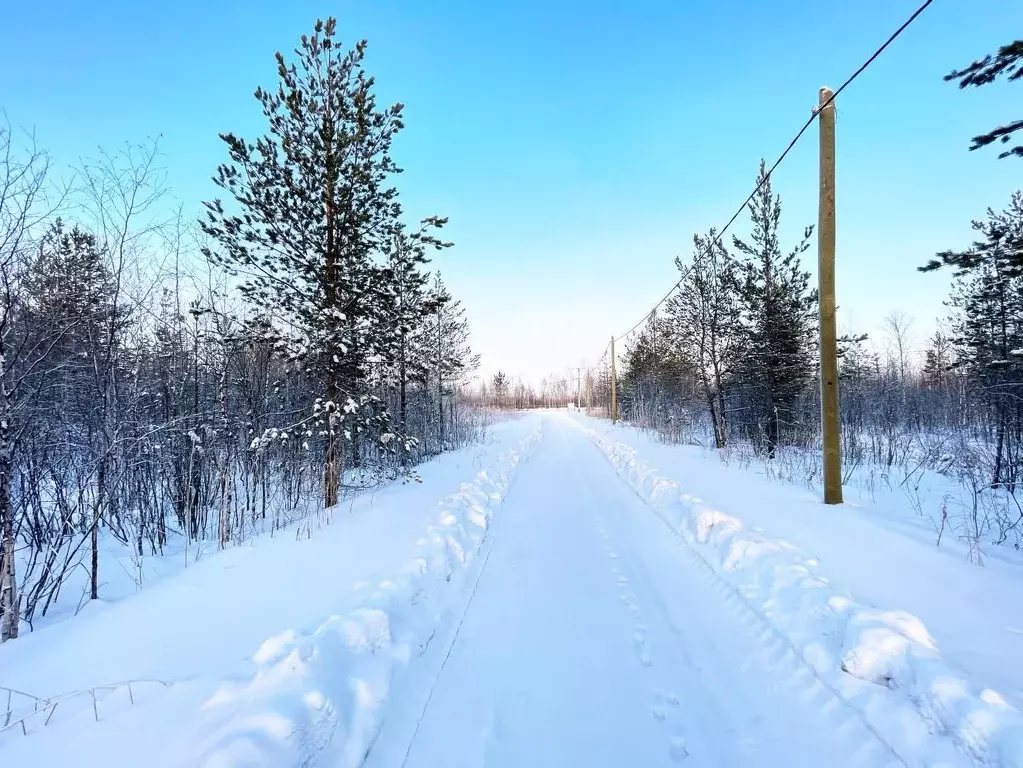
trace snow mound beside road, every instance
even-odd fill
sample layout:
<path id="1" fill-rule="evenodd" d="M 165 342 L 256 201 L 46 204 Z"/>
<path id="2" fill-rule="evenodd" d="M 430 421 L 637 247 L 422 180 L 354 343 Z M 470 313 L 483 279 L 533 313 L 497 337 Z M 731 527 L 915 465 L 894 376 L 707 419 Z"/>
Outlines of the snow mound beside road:
<path id="1" fill-rule="evenodd" d="M 394 675 L 423 649 L 432 636 L 441 589 L 460 579 L 480 548 L 494 510 L 502 503 L 516 468 L 528 457 L 542 433 L 539 427 L 518 445 L 440 504 L 436 519 L 419 543 L 419 551 L 404 569 L 368 588 L 360 607 L 343 616 L 330 616 L 315 632 L 300 637 L 290 633 L 266 640 L 253 659 L 259 667 L 250 680 L 223 686 L 204 706 L 209 724 L 190 763 L 216 767 L 252 763 L 280 766 L 308 764 L 313 758 L 344 766 L 358 766 L 371 748 Z"/>
<path id="2" fill-rule="evenodd" d="M 881 610 L 860 604 L 831 585 L 814 560 L 789 543 L 746 528 L 740 518 L 708 505 L 646 463 L 634 448 L 581 426 L 626 482 L 735 592 L 738 597 L 789 643 L 817 676 L 854 708 L 904 759 L 912 757 L 927 732 L 951 741 L 974 762 L 1004 768 L 1023 766 L 1023 716 L 996 691 L 978 686 L 943 660 L 935 642 L 919 619 L 902 611 Z M 864 552 L 864 568 L 869 568 L 870 552 Z"/>

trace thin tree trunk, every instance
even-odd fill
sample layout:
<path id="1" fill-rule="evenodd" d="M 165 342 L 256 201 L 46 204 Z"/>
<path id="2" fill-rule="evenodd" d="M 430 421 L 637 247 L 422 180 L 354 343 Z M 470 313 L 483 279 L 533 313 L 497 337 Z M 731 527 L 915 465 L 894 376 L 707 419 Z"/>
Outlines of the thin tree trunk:
<path id="1" fill-rule="evenodd" d="M 329 435 L 324 459 L 323 492 L 324 508 L 334 507 L 338 501 L 338 459 L 336 446 L 337 440 L 337 435 Z"/>
<path id="2" fill-rule="evenodd" d="M 998 411 L 998 419 L 995 457 L 992 482 L 995 486 L 1001 482 L 1005 441 L 1006 425 L 1006 419 L 1003 406 L 1000 402 L 997 407 Z"/>
<path id="3" fill-rule="evenodd" d="M 91 558 L 90 573 L 90 599 L 98 599 L 98 534 L 102 505 L 105 492 L 106 470 L 106 458 L 104 457 L 99 464 L 97 476 L 97 497 L 93 507 L 93 516 L 90 533 Z"/>
<path id="4" fill-rule="evenodd" d="M 443 369 L 442 362 L 443 358 L 442 341 L 442 311 L 438 309 L 437 323 L 438 327 L 438 331 L 437 338 L 438 342 L 437 353 L 438 412 L 439 442 L 438 451 L 442 452 L 444 448 L 445 431 L 444 426 L 443 391 Z"/>
<path id="5" fill-rule="evenodd" d="M 13 509 L 11 494 L 11 480 L 12 468 L 7 394 L 3 382 L 3 356 L 0 350 L 0 537 L 0 619 L 0 642 L 17 637 L 19 628 L 19 605 L 14 558 L 15 551 Z"/>

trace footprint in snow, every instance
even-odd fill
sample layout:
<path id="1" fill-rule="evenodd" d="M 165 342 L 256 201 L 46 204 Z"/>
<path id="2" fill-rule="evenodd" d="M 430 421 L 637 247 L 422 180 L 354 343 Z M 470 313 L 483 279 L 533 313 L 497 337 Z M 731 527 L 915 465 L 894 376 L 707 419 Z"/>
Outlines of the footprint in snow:
<path id="1" fill-rule="evenodd" d="M 676 762 L 680 762 L 686 759 L 689 755 L 686 747 L 684 738 L 680 737 L 672 737 L 669 742 L 669 754 L 672 760 Z"/>

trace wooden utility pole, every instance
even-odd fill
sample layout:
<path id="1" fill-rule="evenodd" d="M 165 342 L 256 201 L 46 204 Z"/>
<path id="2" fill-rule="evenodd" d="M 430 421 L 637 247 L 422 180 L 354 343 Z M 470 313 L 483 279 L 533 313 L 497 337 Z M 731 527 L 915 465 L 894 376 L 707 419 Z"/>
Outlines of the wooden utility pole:
<path id="1" fill-rule="evenodd" d="M 822 424 L 823 438 L 824 501 L 827 504 L 842 504 L 842 491 L 836 326 L 835 273 L 836 230 L 835 209 L 835 105 L 829 101 L 833 94 L 831 89 L 823 87 L 819 90 L 818 117 L 820 128 L 820 185 L 818 235 L 819 259 L 818 267 L 819 283 L 819 302 Z"/>
<path id="2" fill-rule="evenodd" d="M 618 418 L 617 392 L 616 389 L 616 372 L 615 349 L 615 340 L 612 334 L 610 345 L 611 363 L 611 418 L 612 424 L 616 423 Z"/>
<path id="3" fill-rule="evenodd" d="M 586 412 L 588 416 L 591 408 L 592 391 L 591 380 L 591 372 L 587 369 L 586 378 Z"/>

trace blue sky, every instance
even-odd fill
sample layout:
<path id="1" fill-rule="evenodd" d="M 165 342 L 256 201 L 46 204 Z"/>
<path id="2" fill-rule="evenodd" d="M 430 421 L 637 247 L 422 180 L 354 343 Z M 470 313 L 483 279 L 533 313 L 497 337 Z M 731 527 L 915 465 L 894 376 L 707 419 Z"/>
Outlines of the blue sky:
<path id="1" fill-rule="evenodd" d="M 692 234 L 723 223 L 750 191 L 760 157 L 775 158 L 808 115 L 820 86 L 840 84 L 917 5 L 916 0 L 763 0 L 522 1 L 512 4 L 466 2 L 258 2 L 181 0 L 173 3 L 51 1 L 13 4 L 0 25 L 1 105 L 14 125 L 34 129 L 59 166 L 106 148 L 159 135 L 173 193 L 191 212 L 214 193 L 209 177 L 225 156 L 218 131 L 254 137 L 265 129 L 252 90 L 275 83 L 274 51 L 290 51 L 319 15 L 335 14 L 343 40 L 369 39 L 368 69 L 377 76 L 380 100 L 405 102 L 407 128 L 395 145 L 395 157 L 407 171 L 398 179 L 409 218 L 446 214 L 455 246 L 434 262 L 468 310 L 486 373 L 499 368 L 533 378 L 596 358 L 610 335 L 630 327 L 676 279 L 673 255 L 691 253 Z M 1001 0 L 938 0 L 838 101 L 838 295 L 841 329 L 879 334 L 880 320 L 893 309 L 912 315 L 920 346 L 944 311 L 947 277 L 914 271 L 937 250 L 969 244 L 969 220 L 1005 203 L 1023 175 L 1023 163 L 967 150 L 970 136 L 1018 116 L 1020 85 L 998 84 L 963 93 L 941 76 L 1017 36 L 1023 25 L 1023 4 Z M 817 129 L 808 133 L 775 175 L 789 241 L 817 216 Z M 816 245 L 806 265 L 815 273 Z"/>

